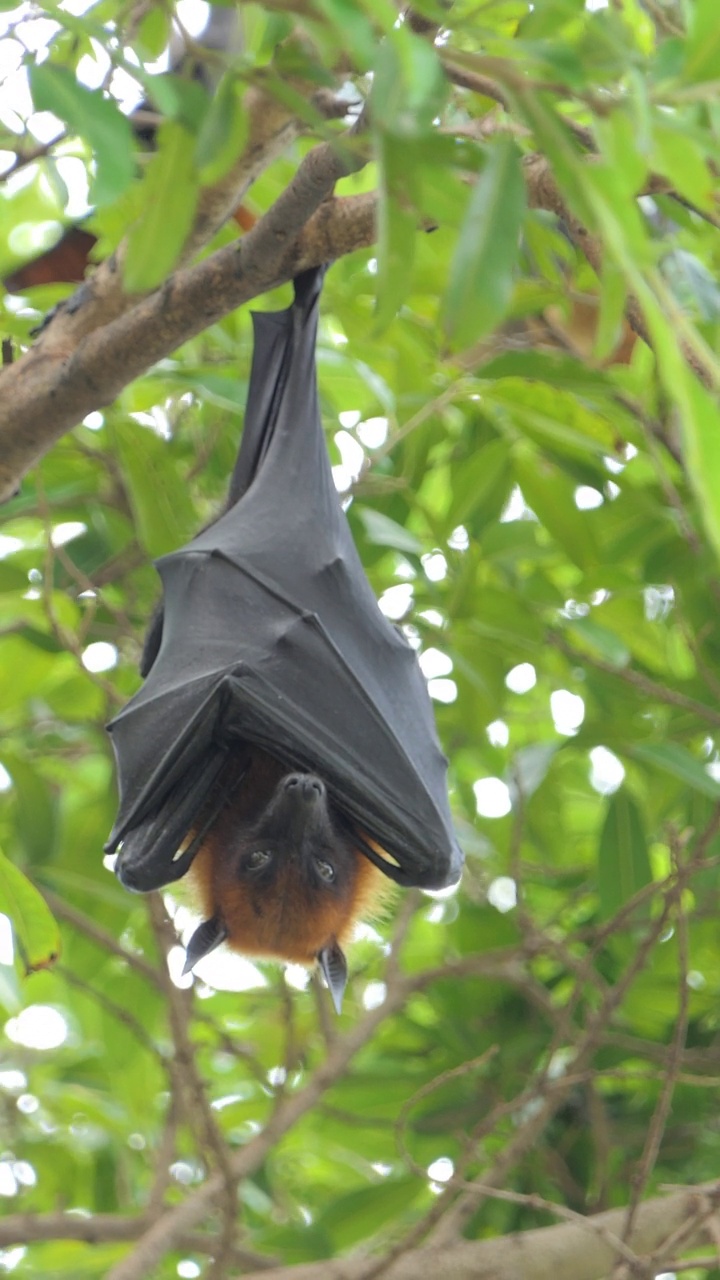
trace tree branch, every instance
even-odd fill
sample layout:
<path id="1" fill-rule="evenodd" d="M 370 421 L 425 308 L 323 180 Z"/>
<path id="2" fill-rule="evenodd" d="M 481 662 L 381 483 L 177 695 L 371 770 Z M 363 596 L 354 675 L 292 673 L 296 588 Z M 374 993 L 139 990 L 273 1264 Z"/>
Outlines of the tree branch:
<path id="1" fill-rule="evenodd" d="M 590 1218 L 582 1225 L 566 1223 L 496 1238 L 456 1244 L 442 1249 L 422 1249 L 407 1253 L 393 1264 L 385 1274 L 384 1280 L 428 1280 L 441 1272 L 445 1280 L 558 1280 L 602 1280 L 613 1265 L 613 1248 L 607 1241 L 622 1231 L 625 1209 L 619 1208 Z M 683 1246 L 691 1248 L 707 1239 L 704 1223 L 709 1204 L 716 1206 L 720 1197 L 719 1183 L 646 1202 L 641 1206 L 629 1243 L 635 1253 L 641 1255 L 653 1252 L 680 1227 L 690 1227 Z M 365 1259 L 356 1258 L 263 1270 L 263 1280 L 348 1280 L 362 1280 L 367 1264 Z"/>
<path id="2" fill-rule="evenodd" d="M 264 1130 L 231 1157 L 231 1176 L 238 1181 L 251 1175 L 264 1161 L 268 1153 L 278 1142 L 319 1100 L 330 1087 L 344 1075 L 355 1056 L 370 1040 L 381 1023 L 401 1010 L 411 994 L 428 986 L 439 976 L 463 970 L 465 960 L 456 966 L 427 970 L 419 974 L 398 977 L 388 988 L 384 1003 L 371 1010 L 342 1037 L 337 1040 L 304 1088 L 288 1095 L 272 1114 Z M 135 1250 L 108 1273 L 107 1280 L 144 1280 L 169 1250 L 175 1247 L 179 1239 L 200 1222 L 214 1209 L 223 1191 L 223 1177 L 216 1173 L 150 1228 Z M 498 952 L 468 958 L 474 960 L 474 971 L 496 976 L 500 973 L 511 974 L 514 970 L 511 953 Z"/>
<path id="3" fill-rule="evenodd" d="M 613 1264 L 613 1251 L 607 1241 L 621 1232 L 626 1210 L 622 1207 L 588 1218 L 585 1224 L 563 1223 L 503 1237 L 456 1244 L 442 1249 L 441 1263 L 444 1280 L 545 1280 L 602 1280 Z M 720 1183 L 713 1183 L 645 1201 L 639 1208 L 629 1243 L 636 1255 L 654 1254 L 659 1268 L 662 1264 L 656 1251 L 682 1230 L 684 1249 L 695 1248 L 706 1240 L 705 1220 L 720 1204 Z M 112 1214 L 94 1214 L 91 1219 L 68 1213 L 37 1215 L 20 1213 L 6 1217 L 0 1224 L 0 1246 L 64 1239 L 96 1244 L 136 1240 L 149 1223 L 147 1217 L 122 1218 Z M 367 1259 L 362 1257 L 291 1266 L 267 1268 L 250 1253 L 247 1260 L 256 1270 L 243 1273 L 246 1280 L 360 1280 L 367 1268 Z M 386 1272 L 387 1280 L 419 1280 L 436 1275 L 441 1262 L 436 1249 L 419 1249 L 407 1253 Z M 204 1250 L 214 1245 L 214 1239 L 186 1231 L 178 1242 Z"/>
<path id="4" fill-rule="evenodd" d="M 227 246 L 198 264 L 175 274 L 166 284 L 105 327 L 84 337 L 74 350 L 53 338 L 52 348 L 42 340 L 20 360 L 0 372 L 0 500 L 13 494 L 26 471 L 62 436 L 90 412 L 112 402 L 125 385 L 226 314 L 263 293 L 292 279 L 297 273 L 373 243 L 375 235 L 375 195 L 365 195 L 335 200 L 327 199 L 335 181 L 348 170 L 335 150 L 324 144 L 306 157 L 291 185 L 240 243 Z"/>

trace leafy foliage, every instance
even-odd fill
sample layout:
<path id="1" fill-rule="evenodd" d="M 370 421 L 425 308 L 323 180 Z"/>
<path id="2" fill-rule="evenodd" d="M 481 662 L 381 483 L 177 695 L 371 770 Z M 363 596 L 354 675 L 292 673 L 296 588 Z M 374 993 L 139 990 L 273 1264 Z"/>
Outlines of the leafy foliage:
<path id="1" fill-rule="evenodd" d="M 150 73 L 170 33 L 168 8 L 101 0 L 80 17 L 46 4 L 52 29 L 45 61 L 18 43 L 34 104 L 2 137 L 17 159 L 0 193 L 0 270 L 7 275 L 68 225 L 67 159 L 88 172 L 97 258 L 127 243 L 123 281 L 135 293 L 161 285 L 178 261 L 203 193 L 226 177 L 249 135 L 246 89 L 259 87 L 302 119 L 313 144 L 348 127 L 321 119 L 310 92 L 348 76 L 357 97 L 369 97 L 368 164 L 338 185 L 341 197 L 378 191 L 378 247 L 341 257 L 326 279 L 319 357 L 322 406 L 334 460 L 354 465 L 348 516 L 374 590 L 416 643 L 431 681 L 467 868 L 461 891 L 437 901 L 408 895 L 356 945 L 347 1011 L 332 1024 L 323 992 L 277 970 L 212 969 L 217 982 L 249 984 L 241 991 L 173 983 L 178 958 L 160 906 L 127 895 L 101 865 L 116 800 L 105 722 L 136 687 L 140 640 L 159 588 L 150 560 L 176 546 L 220 508 L 240 433 L 251 349 L 249 314 L 236 311 L 153 367 L 61 440 L 5 506 L 0 573 L 0 762 L 0 907 L 15 923 L 15 960 L 0 966 L 0 999 L 5 1011 L 0 1189 L 10 1210 L 36 1216 L 0 1229 L 0 1265 L 27 1277 L 176 1275 L 180 1260 L 215 1278 L 276 1263 L 319 1262 L 356 1249 L 384 1256 L 438 1232 L 482 1240 L 553 1223 L 552 1204 L 581 1214 L 631 1205 L 662 1187 L 717 1178 L 718 886 L 720 771 L 720 478 L 718 406 L 717 23 L 715 0 L 585 7 L 581 0 L 457 0 L 450 10 L 425 0 L 402 25 L 386 0 L 242 8 L 244 51 L 191 49 L 220 78 L 217 93 L 181 69 Z M 69 286 L 50 284 L 2 299 L 3 329 L 19 349 Z M 303 136 L 262 167 L 246 204 L 259 217 L 287 186 L 311 143 Z M 117 68 L 134 77 L 159 128 L 149 155 L 112 99 Z M 187 1218 L 160 1259 L 123 1272 L 132 1242 L 179 1204 Z M 57 116 L 59 138 L 38 148 L 36 110 Z M 28 15 L 0 4 L 16 44 Z M 102 87 L 86 87 L 88 57 L 107 67 Z M 225 225 L 207 249 L 230 242 L 236 231 Z M 708 1259 L 691 1280 L 718 1274 Z M 285 305 L 279 289 L 258 305 Z"/>

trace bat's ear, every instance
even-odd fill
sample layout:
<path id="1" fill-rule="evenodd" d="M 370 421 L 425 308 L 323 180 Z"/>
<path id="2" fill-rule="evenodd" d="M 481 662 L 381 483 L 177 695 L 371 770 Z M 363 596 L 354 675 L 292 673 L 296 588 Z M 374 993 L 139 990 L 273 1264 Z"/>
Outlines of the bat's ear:
<path id="1" fill-rule="evenodd" d="M 347 983 L 348 973 L 346 957 L 336 940 L 318 952 L 318 960 L 332 997 L 333 1003 L 337 1014 L 341 1013 L 343 996 Z"/>
<path id="2" fill-rule="evenodd" d="M 186 958 L 184 967 L 182 971 L 183 976 L 193 969 L 196 963 L 228 938 L 228 929 L 215 915 L 210 919 L 203 922 L 194 932 L 186 948 Z"/>

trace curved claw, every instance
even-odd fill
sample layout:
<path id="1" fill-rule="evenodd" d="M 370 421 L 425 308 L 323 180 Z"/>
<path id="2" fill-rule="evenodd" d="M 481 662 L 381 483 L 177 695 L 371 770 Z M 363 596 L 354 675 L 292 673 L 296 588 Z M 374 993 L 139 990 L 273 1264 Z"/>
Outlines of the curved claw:
<path id="1" fill-rule="evenodd" d="M 348 975 L 347 962 L 344 954 L 338 942 L 334 941 L 329 945 L 323 948 L 318 954 L 318 960 L 332 998 L 334 1007 L 337 1014 L 341 1014 L 343 997 L 347 982 Z"/>
<path id="2" fill-rule="evenodd" d="M 182 977 L 192 970 L 196 963 L 227 939 L 228 931 L 226 926 L 215 916 L 205 921 L 195 930 L 186 947 L 186 958 L 182 973 Z"/>

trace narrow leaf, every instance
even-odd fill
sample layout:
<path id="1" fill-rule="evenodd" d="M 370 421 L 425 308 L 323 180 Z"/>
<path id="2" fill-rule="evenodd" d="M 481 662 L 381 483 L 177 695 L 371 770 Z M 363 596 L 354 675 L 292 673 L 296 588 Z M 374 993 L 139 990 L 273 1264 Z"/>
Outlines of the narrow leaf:
<path id="1" fill-rule="evenodd" d="M 192 534 L 195 518 L 189 493 L 181 481 L 166 443 L 149 430 L 131 421 L 116 424 L 113 432 L 141 543 L 153 557 L 169 552 L 179 546 Z"/>
<path id="2" fill-rule="evenodd" d="M 92 149 L 96 163 L 96 173 L 90 184 L 90 202 L 96 205 L 110 203 L 122 195 L 132 181 L 135 173 L 134 152 L 135 142 L 130 124 L 112 99 L 105 97 L 100 90 L 91 90 L 79 83 L 68 69 L 47 62 L 29 69 L 30 88 L 36 109 L 50 111 L 66 124 L 69 132 L 85 139 Z"/>
<path id="3" fill-rule="evenodd" d="M 624 787 L 610 798 L 598 848 L 598 883 L 601 918 L 608 919 L 639 890 L 652 880 L 647 841 L 639 807 Z"/>
<path id="4" fill-rule="evenodd" d="M 684 79 L 693 82 L 718 79 L 720 63 L 720 24 L 718 20 L 717 0 L 694 0 L 694 4 L 690 8 L 690 28 L 686 45 L 685 65 L 683 69 Z"/>
<path id="5" fill-rule="evenodd" d="M 639 743 L 628 749 L 629 754 L 641 763 L 666 773 L 688 786 L 715 801 L 720 800 L 720 784 L 706 770 L 703 764 L 699 761 L 682 745 L 668 742 L 660 743 Z"/>
<path id="6" fill-rule="evenodd" d="M 709 393 L 690 373 L 685 372 L 686 394 L 685 400 L 687 411 L 682 420 L 682 428 L 685 445 L 685 458 L 692 485 L 699 499 L 703 520 L 716 554 L 720 559 L 720 491 L 717 483 L 720 472 L 720 413 L 717 405 Z"/>
<path id="7" fill-rule="evenodd" d="M 128 292 L 140 292 L 154 288 L 164 280 L 177 262 L 193 222 L 199 194 L 198 178 L 195 168 L 195 138 L 183 125 L 170 121 L 159 130 L 158 151 L 149 164 L 144 186 L 145 206 L 142 214 L 130 231 L 124 269 L 124 283 Z"/>
<path id="8" fill-rule="evenodd" d="M 168 43 L 171 36 L 170 14 L 159 6 L 152 6 L 139 23 L 137 35 L 137 42 L 145 56 L 156 59 L 160 57 Z"/>
<path id="9" fill-rule="evenodd" d="M 409 138 L 432 135 L 434 121 L 442 110 L 447 93 L 447 83 L 436 51 L 433 46 L 414 34 L 407 26 L 399 28 L 381 44 L 376 56 L 370 103 L 371 115 L 376 128 L 395 136 Z"/>
<path id="10" fill-rule="evenodd" d="M 453 527 L 465 523 L 477 509 L 499 490 L 503 491 L 505 478 L 509 474 L 510 460 L 510 447 L 505 438 L 491 441 L 454 468 L 452 483 L 452 502 L 448 514 L 448 526 Z"/>
<path id="11" fill-rule="evenodd" d="M 48 967 L 56 961 L 60 952 L 60 936 L 58 926 L 40 893 L 21 871 L 0 852 L 0 910 L 9 917 L 28 972 Z"/>
<path id="12" fill-rule="evenodd" d="M 413 191 L 415 154 L 411 144 L 381 133 L 377 138 L 376 151 L 380 174 L 379 188 L 377 301 L 375 317 L 376 332 L 380 331 L 390 323 L 407 295 L 411 284 L 417 231 L 417 215 L 412 198 Z"/>
<path id="13" fill-rule="evenodd" d="M 12 778 L 14 786 L 16 825 L 18 837 L 29 862 L 35 867 L 52 859 L 56 849 L 58 834 L 58 809 L 56 797 L 46 782 L 29 763 L 5 755 L 4 762 Z"/>
<path id="14" fill-rule="evenodd" d="M 579 511 L 574 502 L 574 484 L 570 479 L 539 454 L 532 453 L 518 447 L 514 461 L 515 474 L 526 501 L 543 525 L 572 561 L 585 570 L 598 562 L 598 550 L 587 512 Z"/>
<path id="15" fill-rule="evenodd" d="M 501 138 L 494 143 L 487 165 L 473 188 L 451 266 L 449 281 L 442 306 L 444 328 L 449 340 L 456 349 L 468 346 L 492 330 L 502 319 L 509 305 L 518 253 L 520 232 L 525 209 L 525 191 L 518 150 L 512 140 Z"/>
<path id="16" fill-rule="evenodd" d="M 574 619 L 567 627 L 567 631 L 574 642 L 579 642 L 578 647 L 584 651 L 597 655 L 621 669 L 630 663 L 630 652 L 624 641 L 609 628 L 589 617 Z"/>
<path id="17" fill-rule="evenodd" d="M 243 87 L 235 76 L 229 73 L 221 79 L 199 134 L 197 142 L 197 160 L 200 182 L 204 185 L 212 184 L 224 176 L 242 153 L 248 133 L 248 119 L 243 103 Z"/>
<path id="18" fill-rule="evenodd" d="M 371 508 L 358 505 L 356 511 L 363 524 L 368 539 L 371 543 L 381 546 L 389 547 L 402 552 L 419 555 L 422 548 L 421 544 L 413 534 L 395 521 L 381 512 Z"/>

